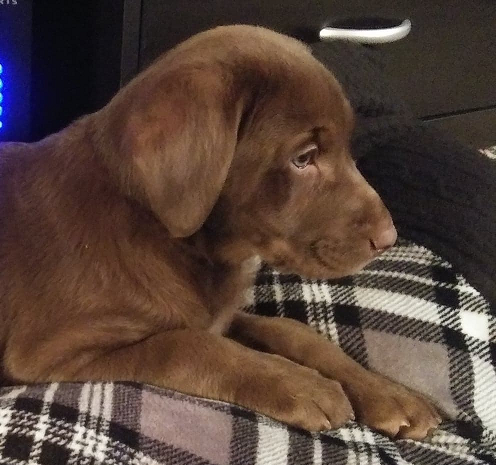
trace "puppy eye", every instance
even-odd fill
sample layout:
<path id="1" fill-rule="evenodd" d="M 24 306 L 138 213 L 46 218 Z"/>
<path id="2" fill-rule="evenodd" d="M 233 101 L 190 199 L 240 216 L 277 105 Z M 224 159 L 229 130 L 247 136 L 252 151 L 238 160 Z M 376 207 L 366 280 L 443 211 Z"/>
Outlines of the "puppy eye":
<path id="1" fill-rule="evenodd" d="M 292 163 L 299 169 L 304 169 L 309 165 L 314 163 L 315 158 L 318 152 L 318 148 L 316 144 L 312 144 L 305 147 L 297 156 L 292 159 Z"/>

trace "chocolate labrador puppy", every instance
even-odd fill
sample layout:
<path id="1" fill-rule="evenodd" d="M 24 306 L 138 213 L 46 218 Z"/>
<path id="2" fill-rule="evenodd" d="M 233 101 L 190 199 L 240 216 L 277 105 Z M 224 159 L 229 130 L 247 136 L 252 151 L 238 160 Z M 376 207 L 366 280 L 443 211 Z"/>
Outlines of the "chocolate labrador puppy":
<path id="1" fill-rule="evenodd" d="M 2 145 L 0 173 L 0 263 L 1 315 L 0 338 L 4 376 L 16 382 L 132 380 L 238 404 L 287 423 L 313 431 L 337 427 L 354 418 L 393 437 L 422 438 L 441 421 L 435 409 L 418 394 L 366 370 L 304 324 L 288 320 L 243 314 L 244 293 L 252 284 L 259 257 L 278 269 L 316 278 L 334 278 L 356 272 L 395 242 L 396 232 L 387 209 L 356 168 L 348 148 L 353 125 L 353 113 L 336 79 L 300 42 L 268 30 L 249 26 L 228 26 L 201 33 L 168 52 L 125 87 L 102 110 L 82 118 L 60 132 L 33 144 L 10 143 Z"/>

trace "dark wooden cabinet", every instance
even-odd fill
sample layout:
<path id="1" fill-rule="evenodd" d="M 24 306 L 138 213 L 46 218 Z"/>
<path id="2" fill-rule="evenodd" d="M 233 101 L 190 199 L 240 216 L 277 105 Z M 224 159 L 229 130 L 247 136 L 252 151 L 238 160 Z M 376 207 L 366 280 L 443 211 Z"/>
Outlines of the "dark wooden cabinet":
<path id="1" fill-rule="evenodd" d="M 318 31 L 330 21 L 338 19 L 360 19 L 376 17 L 407 19 L 412 21 L 412 32 L 399 42 L 374 46 L 384 53 L 386 75 L 407 101 L 417 116 L 442 126 L 446 117 L 450 118 L 444 126 L 455 131 L 460 138 L 477 145 L 496 143 L 496 129 L 493 125 L 496 105 L 496 35 L 493 28 L 496 23 L 496 2 L 492 0 L 397 0 L 393 2 L 389 0 L 298 0 L 246 0 L 242 1 L 224 0 L 143 0 L 139 2 L 128 0 L 124 6 L 135 15 L 130 15 L 124 29 L 124 44 L 122 70 L 123 82 L 144 68 L 160 54 L 196 32 L 221 24 L 244 23 L 263 25 L 297 37 L 305 37 L 307 41 L 318 40 Z M 480 112 L 480 114 L 456 120 L 458 114 Z M 479 124 L 479 130 L 473 130 L 472 124 Z"/>
<path id="2" fill-rule="evenodd" d="M 374 46 L 384 58 L 386 77 L 409 104 L 417 116 L 446 129 L 463 140 L 477 146 L 496 144 L 496 0 L 196 0 L 86 0 L 82 2 L 53 1 L 33 4 L 32 138 L 38 138 L 61 128 L 80 115 L 100 108 L 127 81 L 150 64 L 157 56 L 193 34 L 220 24 L 245 23 L 263 25 L 311 42 L 318 39 L 319 30 L 332 20 L 357 20 L 376 17 L 410 19 L 412 23 L 411 34 L 398 42 Z"/>

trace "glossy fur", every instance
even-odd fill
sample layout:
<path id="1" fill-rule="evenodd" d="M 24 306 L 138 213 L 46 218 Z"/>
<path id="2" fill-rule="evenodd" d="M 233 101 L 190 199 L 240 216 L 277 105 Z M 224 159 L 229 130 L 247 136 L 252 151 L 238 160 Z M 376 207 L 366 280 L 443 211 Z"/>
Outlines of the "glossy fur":
<path id="1" fill-rule="evenodd" d="M 432 406 L 419 395 L 363 369 L 332 344 L 303 325 L 287 320 L 248 316 L 241 313 L 245 292 L 252 284 L 259 258 L 283 270 L 311 277 L 332 278 L 358 271 L 394 240 L 395 234 L 387 208 L 356 169 L 348 149 L 354 115 L 338 83 L 300 42 L 261 28 L 233 25 L 198 34 L 158 59 L 153 65 L 122 89 L 104 109 L 82 118 L 61 132 L 34 144 L 5 144 L 1 146 L 0 185 L 0 336 L 4 375 L 13 382 L 31 383 L 53 381 L 132 380 L 174 389 L 195 395 L 234 402 L 296 426 L 315 431 L 340 426 L 354 417 L 392 436 L 422 438 L 441 420 Z M 319 151 L 305 169 L 296 168 L 293 160 L 309 145 Z"/>

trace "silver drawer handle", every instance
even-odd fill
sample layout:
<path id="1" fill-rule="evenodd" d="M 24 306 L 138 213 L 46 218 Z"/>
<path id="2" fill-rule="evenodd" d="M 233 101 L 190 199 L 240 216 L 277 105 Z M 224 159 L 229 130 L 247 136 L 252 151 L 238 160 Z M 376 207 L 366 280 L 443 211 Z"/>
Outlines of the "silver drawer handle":
<path id="1" fill-rule="evenodd" d="M 328 27 L 321 29 L 319 33 L 320 40 L 324 41 L 337 40 L 345 40 L 367 44 L 374 44 L 387 43 L 397 41 L 407 36 L 411 29 L 411 21 L 406 18 L 399 26 L 377 29 L 352 29 Z"/>

